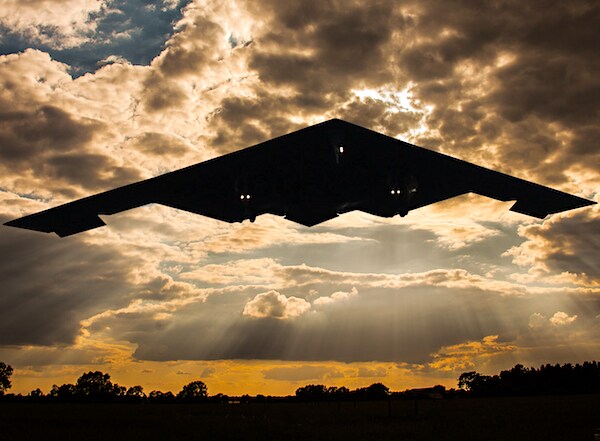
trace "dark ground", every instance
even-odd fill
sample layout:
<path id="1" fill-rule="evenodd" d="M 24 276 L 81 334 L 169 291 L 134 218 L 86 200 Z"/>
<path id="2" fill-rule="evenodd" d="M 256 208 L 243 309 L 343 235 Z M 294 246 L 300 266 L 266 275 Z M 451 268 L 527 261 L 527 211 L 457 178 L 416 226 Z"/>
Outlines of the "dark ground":
<path id="1" fill-rule="evenodd" d="M 380 440 L 563 440 L 600 440 L 600 395 L 590 395 L 506 398 L 492 398 L 441 400 L 419 400 L 417 416 L 414 401 L 391 401 L 391 418 L 387 402 L 267 403 L 233 404 L 116 404 L 0 403 L 0 440 L 38 440 L 51 439 L 74 440 L 251 440 L 342 440 L 357 439 Z"/>

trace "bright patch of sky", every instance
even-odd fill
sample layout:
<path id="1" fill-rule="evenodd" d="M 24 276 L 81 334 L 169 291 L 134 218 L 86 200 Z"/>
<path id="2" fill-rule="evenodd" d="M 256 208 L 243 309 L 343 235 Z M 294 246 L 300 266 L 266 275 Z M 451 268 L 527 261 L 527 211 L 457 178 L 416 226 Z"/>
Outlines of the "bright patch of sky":
<path id="1" fill-rule="evenodd" d="M 367 98 L 384 102 L 389 104 L 388 112 L 396 113 L 402 111 L 419 111 L 419 104 L 415 99 L 411 91 L 412 83 L 410 83 L 407 87 L 400 91 L 396 91 L 380 89 L 356 89 L 352 91 L 356 96 L 363 100 Z"/>
<path id="2" fill-rule="evenodd" d="M 414 142 L 420 136 L 431 132 L 431 129 L 427 126 L 426 121 L 427 116 L 433 111 L 433 106 L 429 105 L 424 105 L 419 99 L 414 96 L 413 89 L 416 85 L 410 81 L 405 88 L 399 91 L 391 90 L 383 88 L 377 89 L 372 89 L 368 88 L 351 90 L 362 101 L 369 99 L 376 101 L 380 101 L 386 104 L 388 113 L 398 113 L 402 112 L 411 113 L 416 113 L 422 115 L 420 123 L 406 132 L 397 134 L 397 137 L 403 140 Z"/>
<path id="3" fill-rule="evenodd" d="M 117 61 L 143 65 L 147 64 L 159 54 L 174 31 L 174 25 L 182 16 L 182 11 L 192 0 L 105 0 L 86 3 L 87 9 L 68 18 L 66 22 L 60 17 L 70 11 L 56 11 L 56 6 L 48 5 L 49 11 L 56 14 L 45 14 L 46 20 L 41 20 L 39 16 L 28 15 L 25 10 L 20 17 L 4 16 L 0 11 L 0 54 L 20 52 L 28 48 L 35 48 L 49 53 L 53 59 L 68 64 L 72 75 L 79 76 L 89 72 L 93 72 L 102 66 Z M 71 8 L 77 8 L 76 1 Z"/>

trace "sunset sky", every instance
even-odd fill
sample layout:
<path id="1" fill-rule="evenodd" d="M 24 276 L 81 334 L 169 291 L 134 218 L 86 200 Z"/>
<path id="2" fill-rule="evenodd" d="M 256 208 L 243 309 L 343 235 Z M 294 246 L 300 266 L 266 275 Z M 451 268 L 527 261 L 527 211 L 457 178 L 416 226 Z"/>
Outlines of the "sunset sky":
<path id="1" fill-rule="evenodd" d="M 108 189 L 191 165 L 332 118 L 340 118 L 418 145 L 600 202 L 600 4 L 596 1 L 395 1 L 45 0 L 0 0 L 0 223 Z M 380 382 L 395 390 L 441 384 L 453 388 L 460 373 L 473 370 L 490 375 L 519 363 L 529 366 L 600 359 L 600 205 L 549 216 L 543 221 L 508 211 L 511 204 L 469 194 L 389 219 L 354 211 L 310 229 L 268 214 L 251 223 L 230 224 L 154 204 L 103 218 L 108 226 L 62 239 L 52 235 L 0 226 L 0 360 L 14 367 L 12 392 L 25 394 L 39 386 L 46 394 L 53 384 L 71 383 L 88 370 L 102 370 L 120 385 L 177 392 L 185 384 L 201 378 L 211 394 L 293 394 L 297 387 L 314 383 L 354 388 Z"/>

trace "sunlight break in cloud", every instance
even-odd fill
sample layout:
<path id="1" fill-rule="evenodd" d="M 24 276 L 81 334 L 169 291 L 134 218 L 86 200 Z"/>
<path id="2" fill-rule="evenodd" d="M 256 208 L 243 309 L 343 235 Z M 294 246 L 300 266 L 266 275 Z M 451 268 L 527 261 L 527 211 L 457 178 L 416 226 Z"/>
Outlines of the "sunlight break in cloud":
<path id="1" fill-rule="evenodd" d="M 310 308 L 310 303 L 303 299 L 292 296 L 288 297 L 273 290 L 257 295 L 244 306 L 243 315 L 258 318 L 263 318 L 290 319 L 295 318 L 307 312 Z"/>
<path id="2" fill-rule="evenodd" d="M 89 33 L 95 30 L 96 24 L 93 20 L 89 20 L 90 14 L 99 12 L 102 7 L 106 5 L 106 0 L 37 0 L 32 1 L 14 0 L 2 0 L 0 14 L 0 25 L 24 36 L 32 43 L 42 44 L 57 48 L 68 48 L 80 45 L 89 39 Z"/>

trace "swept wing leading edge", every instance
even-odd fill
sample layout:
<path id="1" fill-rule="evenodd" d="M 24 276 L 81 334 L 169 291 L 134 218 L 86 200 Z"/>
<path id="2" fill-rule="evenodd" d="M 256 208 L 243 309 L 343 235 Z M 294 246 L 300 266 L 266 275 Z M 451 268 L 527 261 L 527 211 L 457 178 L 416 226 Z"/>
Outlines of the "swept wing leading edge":
<path id="1" fill-rule="evenodd" d="M 150 179 L 124 186 L 11 221 L 5 225 L 47 232 L 54 232 L 62 237 L 105 225 L 98 215 L 110 215 L 151 203 L 157 203 L 230 222 L 239 222 L 266 213 L 279 215 L 308 227 L 353 210 L 360 210 L 380 216 L 404 215 L 413 209 L 466 193 L 472 192 L 503 201 L 516 201 L 511 210 L 543 219 L 549 214 L 594 204 L 594 202 L 472 164 L 400 141 L 344 121 L 334 119 L 224 156 Z"/>

